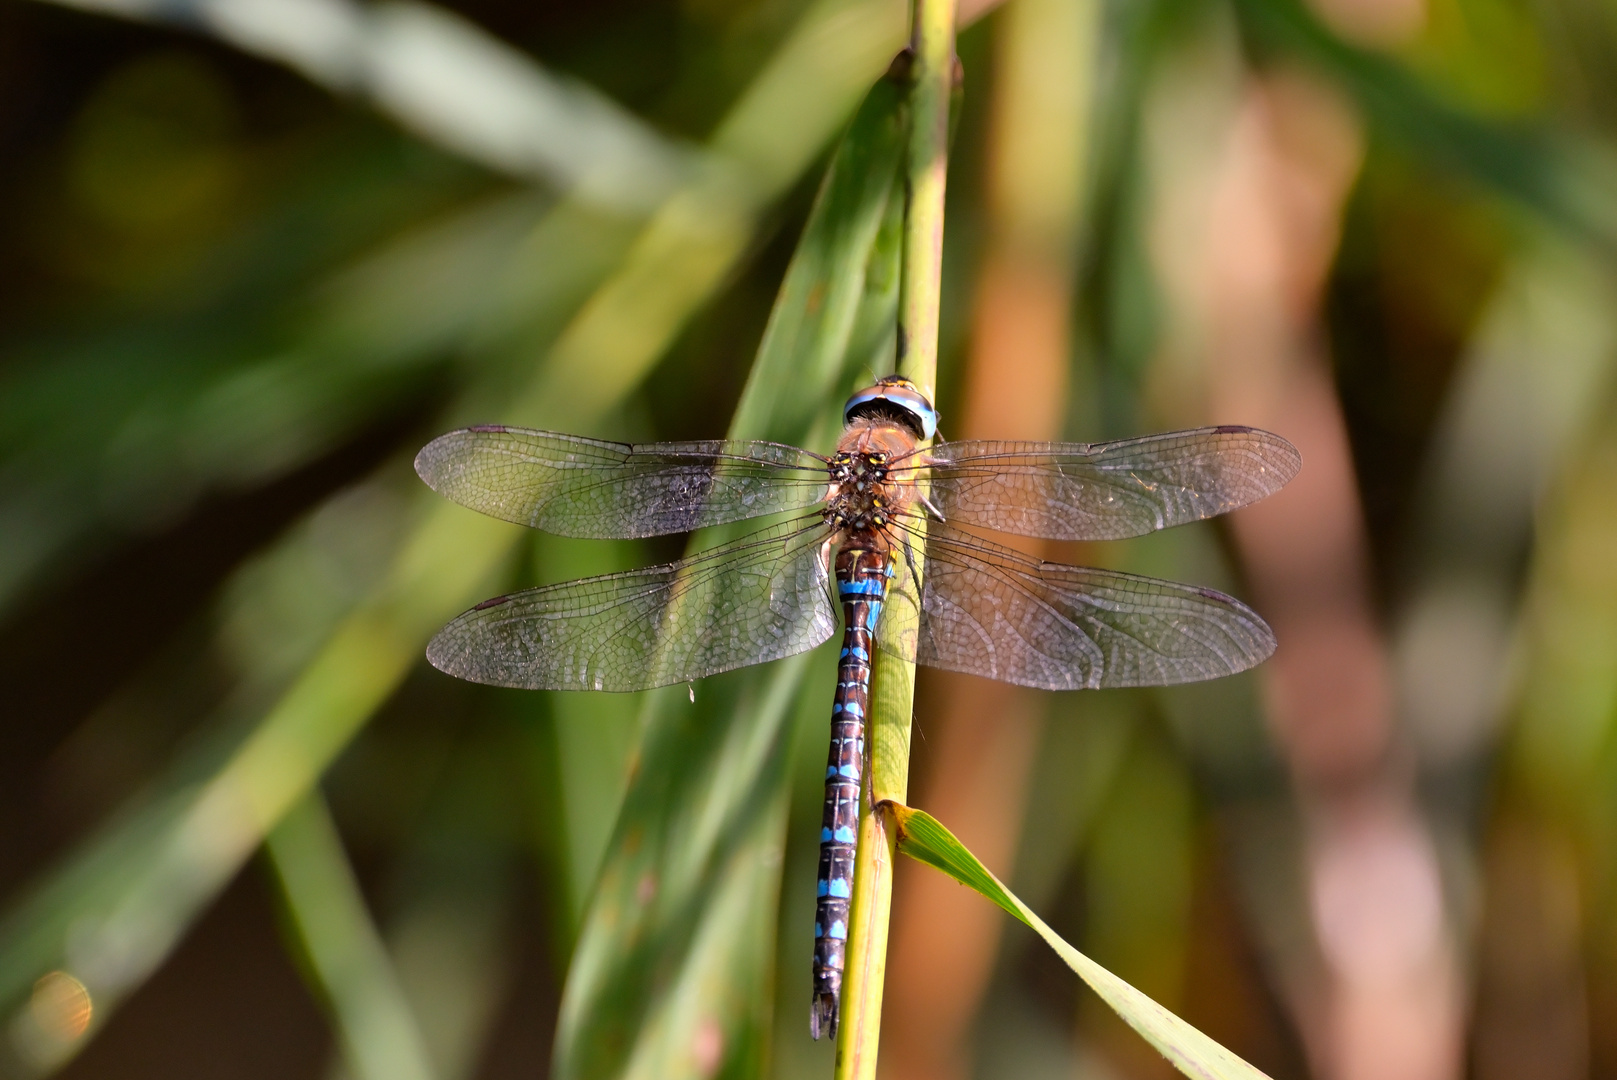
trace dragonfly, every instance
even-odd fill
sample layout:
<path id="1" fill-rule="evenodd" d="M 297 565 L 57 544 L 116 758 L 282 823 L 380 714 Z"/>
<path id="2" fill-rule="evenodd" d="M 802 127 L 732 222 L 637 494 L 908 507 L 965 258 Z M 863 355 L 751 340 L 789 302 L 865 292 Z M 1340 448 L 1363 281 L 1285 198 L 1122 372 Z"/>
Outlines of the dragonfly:
<path id="1" fill-rule="evenodd" d="M 1050 690 L 1170 685 L 1228 676 L 1264 661 L 1277 647 L 1272 631 L 1248 605 L 1210 588 L 1040 560 L 982 535 L 987 530 L 1049 540 L 1099 541 L 1131 537 L 1233 511 L 1277 491 L 1299 471 L 1300 455 L 1284 438 L 1250 427 L 1218 426 L 1096 444 L 968 440 L 935 442 L 939 416 L 928 396 L 907 379 L 891 375 L 852 395 L 844 406 L 844 430 L 831 456 L 769 441 L 691 441 L 633 445 L 506 426 L 476 426 L 441 435 L 419 452 L 415 469 L 433 490 L 473 510 L 555 534 L 585 538 L 645 538 L 771 517 L 750 534 L 671 563 L 529 589 L 486 600 L 452 620 L 430 641 L 426 657 L 441 671 L 473 682 L 529 689 L 627 692 L 672 685 L 814 649 L 842 627 L 820 836 L 810 1026 L 815 1039 L 837 1032 L 861 798 L 868 804 L 865 732 L 875 648 L 919 664 Z"/>

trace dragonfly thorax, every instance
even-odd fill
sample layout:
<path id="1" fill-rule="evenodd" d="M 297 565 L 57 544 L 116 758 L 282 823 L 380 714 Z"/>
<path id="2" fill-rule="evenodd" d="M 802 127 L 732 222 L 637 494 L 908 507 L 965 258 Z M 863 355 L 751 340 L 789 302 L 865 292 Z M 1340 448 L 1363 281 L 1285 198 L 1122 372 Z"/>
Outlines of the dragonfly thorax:
<path id="1" fill-rule="evenodd" d="M 830 460 L 828 469 L 830 489 L 823 514 L 826 523 L 848 538 L 880 548 L 877 538 L 895 519 L 905 513 L 912 501 L 912 484 L 908 479 L 909 469 L 893 469 L 893 460 L 913 449 L 914 437 L 888 424 L 856 421 L 844 438 L 842 448 Z"/>

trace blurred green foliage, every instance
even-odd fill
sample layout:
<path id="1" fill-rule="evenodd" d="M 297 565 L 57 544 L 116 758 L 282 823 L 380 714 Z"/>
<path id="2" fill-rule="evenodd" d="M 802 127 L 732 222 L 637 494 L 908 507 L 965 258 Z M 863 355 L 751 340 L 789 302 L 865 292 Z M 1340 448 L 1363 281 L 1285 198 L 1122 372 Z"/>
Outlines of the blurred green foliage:
<path id="1" fill-rule="evenodd" d="M 904 36 L 896 0 L 701 0 L 585 6 L 269 3 L 3 0 L 0 24 L 0 837 L 0 1075 L 475 1076 L 827 1076 L 831 1061 L 805 1034 L 818 780 L 829 694 L 828 652 L 637 698 L 509 693 L 451 684 L 420 663 L 421 645 L 455 611 L 511 585 L 601 572 L 673 555 L 673 546 L 535 539 L 437 500 L 409 472 L 412 450 L 446 426 L 496 420 L 620 438 L 771 437 L 825 448 L 841 395 L 890 356 L 897 213 L 878 78 Z M 1152 256 L 1151 95 L 1226 56 L 1243 72 L 1302 66 L 1340 87 L 1364 120 L 1368 149 L 1346 205 L 1325 323 L 1370 532 L 1375 601 L 1388 626 L 1408 756 L 1453 883 L 1451 926 L 1467 950 L 1477 1075 L 1508 1075 L 1499 1061 L 1569 1061 L 1567 1076 L 1617 1071 L 1613 760 L 1617 667 L 1612 399 L 1617 20 L 1585 0 L 1441 0 L 1397 49 L 1351 44 L 1295 0 L 1147 0 L 1103 5 L 1073 329 L 1071 436 L 1105 438 L 1168 424 L 1150 390 L 1169 314 Z M 1011 885 L 1066 938 L 1278 1078 L 1308 1073 L 1269 949 L 1306 932 L 1308 901 L 1282 851 L 1302 828 L 1252 678 L 1181 690 L 1064 697 L 1051 702 Z M 1140 1072 L 1026 934 L 1006 940 L 977 1020 L 975 1073 L 1016 1077 Z M 951 430 L 983 246 L 992 14 L 961 37 L 967 80 L 950 189 L 940 403 Z M 1206 528 L 1099 553 L 1127 569 L 1236 588 L 1227 535 Z M 928 697 L 923 676 L 916 755 L 925 771 Z"/>

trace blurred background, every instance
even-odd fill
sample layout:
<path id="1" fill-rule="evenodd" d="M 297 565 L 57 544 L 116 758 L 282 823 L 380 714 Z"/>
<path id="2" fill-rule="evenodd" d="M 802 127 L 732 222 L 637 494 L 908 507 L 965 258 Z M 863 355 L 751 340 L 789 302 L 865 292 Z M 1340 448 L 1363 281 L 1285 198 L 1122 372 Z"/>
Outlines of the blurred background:
<path id="1" fill-rule="evenodd" d="M 409 469 L 415 448 L 457 423 L 513 421 L 623 439 L 711 438 L 726 432 L 836 141 L 906 35 L 903 0 L 614 0 L 586 5 L 475 0 L 0 0 L 0 1076 L 441 1080 L 527 1076 L 830 1076 L 830 1049 L 807 1038 L 814 835 L 832 677 L 824 649 L 772 684 L 734 675 L 646 696 L 522 694 L 455 683 L 419 659 L 429 633 L 464 606 L 509 588 L 672 558 L 680 542 L 605 544 L 538 538 L 436 500 Z M 965 81 L 951 173 L 939 400 L 945 436 L 1097 440 L 1212 422 L 1262 425 L 1297 443 L 1306 466 L 1287 491 L 1230 519 L 1132 542 L 1044 553 L 1233 590 L 1272 621 L 1281 650 L 1256 673 L 1176 690 L 1045 695 L 925 672 L 918 689 L 911 802 L 937 815 L 1072 942 L 1280 1080 L 1555 1079 L 1617 1075 L 1617 15 L 1607 0 L 1006 0 L 962 9 Z M 884 1077 L 1165 1078 L 1172 1072 L 1021 927 L 941 875 L 908 863 L 899 878 L 883 1032 Z M 843 389 L 885 372 L 880 334 L 825 387 L 797 438 L 821 449 Z"/>

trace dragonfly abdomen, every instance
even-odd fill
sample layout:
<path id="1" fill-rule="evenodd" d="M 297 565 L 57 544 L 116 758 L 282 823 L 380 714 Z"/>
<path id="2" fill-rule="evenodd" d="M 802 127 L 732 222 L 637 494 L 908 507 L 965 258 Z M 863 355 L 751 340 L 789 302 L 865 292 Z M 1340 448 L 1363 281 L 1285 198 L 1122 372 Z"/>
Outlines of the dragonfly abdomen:
<path id="1" fill-rule="evenodd" d="M 825 787 L 817 892 L 811 1032 L 814 1038 L 836 1034 L 843 977 L 865 755 L 865 722 L 868 709 L 873 636 L 890 580 L 890 561 L 886 553 L 846 547 L 837 553 L 835 572 L 846 621 L 832 719 Z"/>

